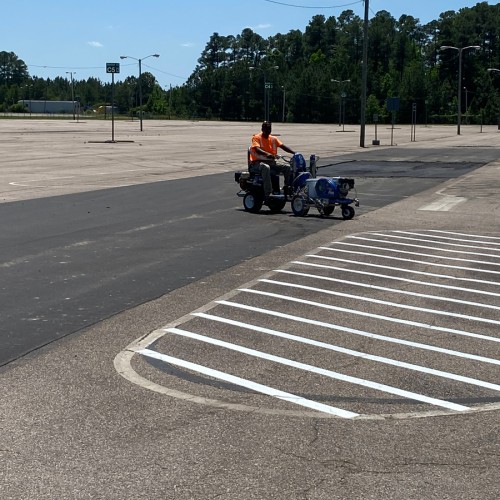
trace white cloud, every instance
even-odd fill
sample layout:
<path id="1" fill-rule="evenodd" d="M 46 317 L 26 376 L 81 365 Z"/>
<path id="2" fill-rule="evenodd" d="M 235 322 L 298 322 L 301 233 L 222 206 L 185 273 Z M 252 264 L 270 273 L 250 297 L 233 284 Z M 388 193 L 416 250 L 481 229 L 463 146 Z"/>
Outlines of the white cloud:
<path id="1" fill-rule="evenodd" d="M 103 47 L 103 46 L 100 42 L 96 41 L 90 41 L 86 43 L 89 43 L 87 44 L 93 47 Z"/>
<path id="2" fill-rule="evenodd" d="M 268 23 L 261 23 L 257 25 L 249 28 L 253 30 L 253 31 L 261 29 L 268 29 L 272 27 L 272 25 Z"/>
<path id="3" fill-rule="evenodd" d="M 196 45 L 192 42 L 184 42 L 186 43 L 182 43 L 181 46 L 186 47 L 193 47 Z"/>

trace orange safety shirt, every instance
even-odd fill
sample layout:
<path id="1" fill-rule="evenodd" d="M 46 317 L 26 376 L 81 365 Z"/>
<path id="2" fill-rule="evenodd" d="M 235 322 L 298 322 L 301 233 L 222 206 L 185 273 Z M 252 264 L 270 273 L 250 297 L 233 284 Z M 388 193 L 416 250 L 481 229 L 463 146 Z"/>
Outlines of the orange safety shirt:
<path id="1" fill-rule="evenodd" d="M 269 135 L 267 139 L 263 137 L 262 132 L 257 134 L 253 135 L 252 140 L 252 144 L 250 150 L 250 161 L 263 161 L 267 159 L 262 155 L 255 151 L 255 147 L 258 147 L 265 151 L 274 155 L 278 154 L 278 149 L 283 143 L 276 136 Z"/>

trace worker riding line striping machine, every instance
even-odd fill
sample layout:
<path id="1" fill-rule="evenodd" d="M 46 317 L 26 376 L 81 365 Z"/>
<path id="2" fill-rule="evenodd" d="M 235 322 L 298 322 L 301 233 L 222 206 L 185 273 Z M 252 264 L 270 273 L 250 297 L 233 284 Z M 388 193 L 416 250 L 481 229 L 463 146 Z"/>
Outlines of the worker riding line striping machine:
<path id="1" fill-rule="evenodd" d="M 260 211 L 263 205 L 267 205 L 271 212 L 278 213 L 285 207 L 286 203 L 290 200 L 292 210 L 295 216 L 306 216 L 312 206 L 316 208 L 322 217 L 331 215 L 336 207 L 340 207 L 342 216 L 345 220 L 354 218 L 355 209 L 350 205 L 359 206 L 359 201 L 356 196 L 355 184 L 354 179 L 342 177 L 317 177 L 317 164 L 318 158 L 313 153 L 310 157 L 308 166 L 302 154 L 296 153 L 290 158 L 279 156 L 280 160 L 289 163 L 292 168 L 293 178 L 292 186 L 285 193 L 285 188 L 280 188 L 278 175 L 272 175 L 273 195 L 265 201 L 262 176 L 248 172 L 235 172 L 235 181 L 240 185 L 240 191 L 236 194 L 243 199 L 243 204 L 245 211 L 256 213 Z M 355 196 L 351 196 L 351 191 Z"/>

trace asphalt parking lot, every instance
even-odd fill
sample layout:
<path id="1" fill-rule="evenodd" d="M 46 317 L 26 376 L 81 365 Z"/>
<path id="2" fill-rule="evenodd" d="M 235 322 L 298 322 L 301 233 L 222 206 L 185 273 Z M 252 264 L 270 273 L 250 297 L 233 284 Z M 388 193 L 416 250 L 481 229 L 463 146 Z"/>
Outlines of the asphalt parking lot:
<path id="1" fill-rule="evenodd" d="M 411 499 L 496 498 L 498 492 L 500 383 L 499 362 L 500 162 L 495 159 L 498 130 L 463 127 L 459 138 L 451 127 L 421 127 L 411 143 L 409 128 L 397 128 L 395 146 L 389 146 L 390 130 L 379 130 L 382 148 L 368 146 L 362 155 L 376 155 L 379 161 L 446 161 L 450 149 L 466 152 L 481 149 L 488 160 L 483 167 L 397 202 L 326 229 L 129 310 L 2 368 L 0 489 L 4 498 L 196 498 L 259 499 L 406 498 Z M 2 203 L 235 170 L 256 124 L 145 123 L 145 135 L 139 135 L 137 122 L 117 123 L 117 136 L 123 143 L 105 143 L 108 124 L 47 122 L 41 126 L 27 120 L 15 126 L 0 120 L 1 144 L 5 155 L 0 174 L 0 196 Z M 335 127 L 280 124 L 274 128 L 288 143 L 343 161 L 359 150 L 357 130 L 341 133 Z"/>

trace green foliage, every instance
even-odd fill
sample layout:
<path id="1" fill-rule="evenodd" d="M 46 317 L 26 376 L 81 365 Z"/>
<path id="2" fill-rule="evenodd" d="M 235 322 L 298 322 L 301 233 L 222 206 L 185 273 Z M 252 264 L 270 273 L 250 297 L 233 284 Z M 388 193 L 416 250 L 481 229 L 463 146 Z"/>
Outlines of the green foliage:
<path id="1" fill-rule="evenodd" d="M 313 16 L 304 31 L 292 30 L 286 34 L 278 33 L 266 39 L 247 27 L 239 35 L 222 35 L 216 32 L 210 37 L 188 81 L 182 86 L 166 89 L 160 87 L 151 73 L 142 73 L 140 82 L 134 76 L 115 83 L 114 99 L 120 113 L 134 115 L 140 111 L 140 97 L 142 89 L 142 107 L 147 116 L 229 120 L 260 120 L 264 118 L 265 98 L 269 99 L 270 119 L 274 121 L 318 122 L 333 123 L 339 116 L 340 105 L 345 105 L 345 122 L 359 123 L 360 109 L 363 33 L 363 20 L 351 10 L 345 10 L 337 17 Z M 454 123 L 457 113 L 457 87 L 463 89 L 461 112 L 472 122 L 497 123 L 500 115 L 500 73 L 488 73 L 486 68 L 500 68 L 500 6 L 481 2 L 474 7 L 444 12 L 436 20 L 424 25 L 412 16 L 404 15 L 397 20 L 386 10 L 378 11 L 369 22 L 368 37 L 368 78 L 366 118 L 369 122 L 376 113 L 381 121 L 391 119 L 384 108 L 387 97 L 398 97 L 400 101 L 399 121 L 410 122 L 414 104 L 418 122 Z M 0 52 L 0 105 L 3 110 L 12 110 L 20 99 L 42 99 L 69 100 L 73 94 L 69 80 L 61 77 L 46 80 L 29 76 L 26 66 L 14 53 Z M 83 81 L 74 80 L 74 92 L 83 108 L 93 107 L 98 103 L 112 103 L 111 85 L 94 78 Z M 462 80 L 458 86 L 458 51 L 439 49 L 443 45 L 461 47 L 480 44 L 481 50 L 463 51 Z"/>

